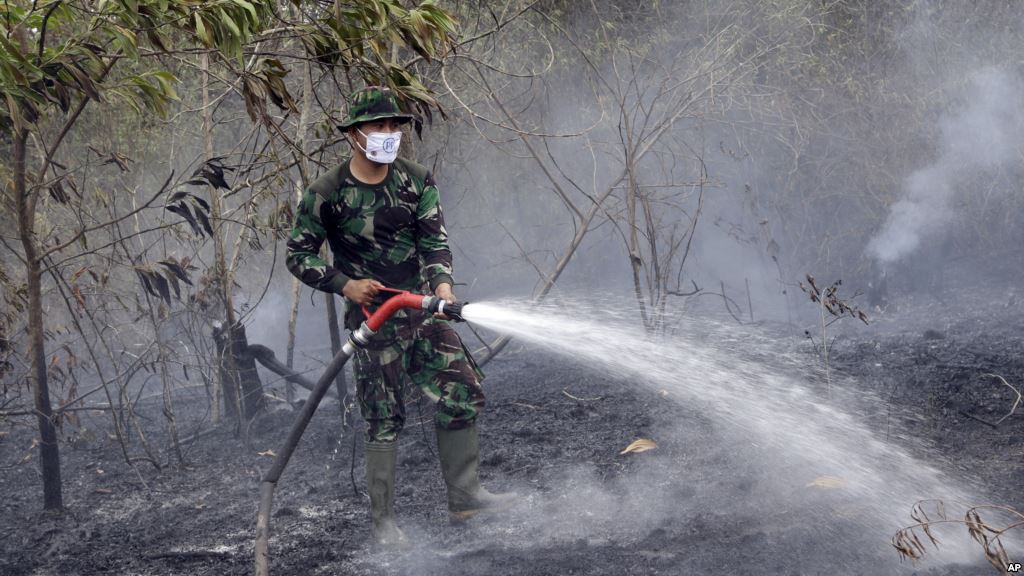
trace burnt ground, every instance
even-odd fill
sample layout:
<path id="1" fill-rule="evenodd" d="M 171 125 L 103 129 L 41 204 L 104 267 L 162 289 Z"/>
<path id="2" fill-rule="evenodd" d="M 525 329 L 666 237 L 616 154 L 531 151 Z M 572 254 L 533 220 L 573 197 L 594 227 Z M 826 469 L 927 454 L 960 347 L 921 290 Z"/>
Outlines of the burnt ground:
<path id="1" fill-rule="evenodd" d="M 527 347 L 514 346 L 487 367 L 489 407 L 482 422 L 483 478 L 492 489 L 513 489 L 524 495 L 522 504 L 502 517 L 449 524 L 427 408 L 421 403 L 402 438 L 397 506 L 402 524 L 416 546 L 403 554 L 373 550 L 368 544 L 367 502 L 363 495 L 361 435 L 355 446 L 355 488 L 350 480 L 352 435 L 341 428 L 338 403 L 323 404 L 278 487 L 272 524 L 272 572 L 276 574 L 516 575 L 623 574 L 917 574 L 958 575 L 995 573 L 963 531 L 953 531 L 942 546 L 961 551 L 946 560 L 932 552 L 917 566 L 901 561 L 889 544 L 890 532 L 868 530 L 847 511 L 857 503 L 831 501 L 829 492 L 779 478 L 763 461 L 756 441 L 727 428 L 699 406 L 667 400 L 656 390 L 576 365 L 572 361 Z M 66 512 L 60 516 L 41 512 L 40 480 L 34 458 L 22 464 L 34 437 L 29 424 L 5 424 L 0 451 L 0 575 L 146 574 L 250 574 L 259 478 L 271 461 L 258 452 L 279 448 L 295 413 L 280 409 L 261 419 L 247 446 L 229 430 L 218 430 L 189 444 L 184 467 L 171 464 L 158 471 L 142 462 L 135 471 L 121 461 L 117 447 L 103 432 L 84 434 L 62 450 Z M 898 312 L 878 313 L 871 327 L 837 324 L 831 367 L 846 386 L 858 386 L 886 414 L 883 426 L 876 410 L 866 417 L 879 432 L 892 428 L 934 444 L 921 458 L 983 487 L 989 501 L 1021 508 L 1024 470 L 1021 409 L 997 426 L 988 425 L 1010 411 L 1015 393 L 984 373 L 998 373 L 1015 385 L 1024 384 L 1024 361 L 1020 356 L 1022 307 L 1001 294 L 970 294 L 953 303 L 931 297 L 904 300 Z M 809 366 L 820 361 L 790 327 L 779 341 L 805 355 Z M 657 450 L 620 456 L 619 451 L 636 438 L 655 438 Z M 145 416 L 153 429 L 159 428 L 159 408 L 155 403 Z"/>

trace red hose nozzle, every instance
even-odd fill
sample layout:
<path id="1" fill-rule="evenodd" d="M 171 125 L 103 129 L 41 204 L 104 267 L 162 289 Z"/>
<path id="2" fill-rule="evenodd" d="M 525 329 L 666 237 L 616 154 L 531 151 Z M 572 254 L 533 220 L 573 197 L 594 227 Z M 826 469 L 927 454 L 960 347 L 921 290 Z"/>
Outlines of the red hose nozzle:
<path id="1" fill-rule="evenodd" d="M 388 297 L 372 314 L 367 307 L 363 307 L 364 314 L 367 318 L 365 324 L 372 332 L 377 332 L 381 327 L 394 313 L 403 308 L 421 309 L 431 313 L 437 312 L 444 301 L 434 296 L 427 296 L 400 290 L 386 288 L 381 290 L 395 294 Z"/>

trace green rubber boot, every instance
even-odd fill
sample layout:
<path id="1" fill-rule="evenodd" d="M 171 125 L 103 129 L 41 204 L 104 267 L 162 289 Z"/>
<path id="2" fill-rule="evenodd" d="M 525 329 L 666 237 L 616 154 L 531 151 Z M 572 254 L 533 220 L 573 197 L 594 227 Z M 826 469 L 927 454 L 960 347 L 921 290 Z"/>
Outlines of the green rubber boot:
<path id="1" fill-rule="evenodd" d="M 397 449 L 397 442 L 385 443 L 368 442 L 366 444 L 366 458 L 367 488 L 370 497 L 374 544 L 382 547 L 402 549 L 408 547 L 408 541 L 395 522 L 394 507 Z"/>
<path id="2" fill-rule="evenodd" d="M 479 463 L 479 446 L 477 428 L 473 425 L 467 428 L 456 430 L 436 428 L 440 463 L 448 494 L 448 507 L 452 519 L 463 520 L 481 512 L 498 512 L 509 508 L 519 499 L 516 493 L 490 493 L 480 485 L 478 473 Z"/>

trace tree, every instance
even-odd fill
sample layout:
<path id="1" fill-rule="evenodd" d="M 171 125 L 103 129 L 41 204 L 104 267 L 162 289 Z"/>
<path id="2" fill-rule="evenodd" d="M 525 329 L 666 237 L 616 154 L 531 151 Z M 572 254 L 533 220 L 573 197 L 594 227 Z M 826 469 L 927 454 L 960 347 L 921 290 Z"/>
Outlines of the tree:
<path id="1" fill-rule="evenodd" d="M 140 74 L 112 75 L 119 63 L 140 61 L 140 47 L 148 45 L 166 51 L 174 31 L 191 39 L 203 34 L 205 18 L 217 23 L 213 30 L 223 48 L 229 50 L 247 40 L 251 32 L 269 12 L 270 3 L 120 2 L 64 2 L 59 0 L 46 3 L 6 2 L 0 12 L 5 32 L 0 38 L 0 85 L 5 93 L 6 107 L 0 110 L 0 124 L 13 138 L 13 183 L 7 193 L 15 208 L 27 287 L 27 308 L 32 391 L 41 437 L 40 450 L 43 473 L 44 509 L 61 509 L 62 503 L 59 451 L 49 391 L 44 334 L 42 287 L 45 258 L 80 241 L 89 231 L 110 226 L 117 221 L 99 223 L 76 229 L 68 240 L 54 242 L 37 224 L 40 199 L 45 190 L 61 199 L 62 182 L 69 174 L 56 159 L 61 146 L 91 102 L 121 102 L 138 110 L 163 114 L 168 103 L 177 99 L 171 73 L 158 69 Z M 29 136 L 39 141 L 39 166 L 34 170 L 29 167 Z"/>
<path id="2" fill-rule="evenodd" d="M 179 98 L 170 62 L 181 62 L 194 51 L 219 54 L 221 67 L 229 74 L 229 91 L 239 91 L 253 120 L 266 126 L 270 135 L 288 141 L 267 111 L 268 102 L 288 109 L 291 99 L 283 79 L 288 70 L 272 58 L 246 58 L 254 43 L 301 37 L 302 49 L 291 53 L 301 58 L 304 51 L 326 67 L 392 86 L 414 107 L 428 115 L 435 102 L 415 76 L 392 61 L 392 45 L 407 46 L 425 60 L 445 51 L 455 23 L 430 0 L 410 9 L 393 0 L 348 3 L 336 2 L 328 9 L 318 2 L 293 2 L 307 17 L 296 21 L 281 18 L 279 3 L 262 0 L 217 0 L 212 2 L 151 0 L 85 2 L 56 0 L 48 2 L 4 2 L 0 9 L 0 80 L 5 106 L 0 109 L 0 127 L 11 140 L 10 182 L 3 190 L 16 218 L 20 250 L 7 246 L 23 265 L 32 392 L 40 431 L 45 509 L 62 507 L 59 452 L 48 378 L 44 312 L 44 277 L 57 271 L 51 260 L 59 254 L 62 265 L 74 260 L 76 247 L 88 254 L 88 239 L 109 230 L 114 244 L 124 241 L 113 229 L 153 205 L 166 187 L 144 203 L 105 220 L 93 218 L 83 193 L 75 187 L 74 168 L 59 157 L 89 109 L 98 105 L 127 107 L 144 116 L 163 117 Z M 69 230 L 56 228 L 47 217 L 56 205 L 77 216 Z M 136 267 L 141 282 L 153 294 L 163 298 L 170 283 L 148 283 L 150 269 Z M 231 267 L 221 262 L 214 275 L 224 290 L 230 311 Z"/>

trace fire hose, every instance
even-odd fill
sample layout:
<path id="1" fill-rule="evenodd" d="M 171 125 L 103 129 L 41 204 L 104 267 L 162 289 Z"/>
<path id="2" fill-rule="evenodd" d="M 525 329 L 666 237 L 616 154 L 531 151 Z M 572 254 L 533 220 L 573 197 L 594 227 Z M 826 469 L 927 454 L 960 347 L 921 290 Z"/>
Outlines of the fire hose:
<path id="1" fill-rule="evenodd" d="M 439 297 L 421 295 L 399 290 L 384 289 L 387 294 L 382 295 L 380 306 L 372 314 L 367 307 L 362 307 L 366 320 L 354 331 L 326 368 L 308 397 L 282 448 L 277 454 L 271 467 L 263 478 L 260 489 L 260 499 L 257 519 L 255 549 L 256 576 L 269 576 L 269 548 L 270 518 L 274 493 L 277 483 L 307 427 L 314 413 L 339 372 L 356 351 L 367 346 L 371 339 L 394 313 L 401 309 L 412 309 L 445 315 L 454 320 L 462 320 L 461 315 L 463 304 L 447 302 Z"/>

